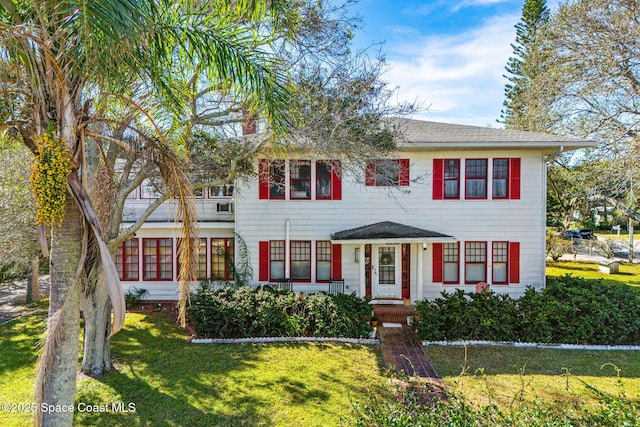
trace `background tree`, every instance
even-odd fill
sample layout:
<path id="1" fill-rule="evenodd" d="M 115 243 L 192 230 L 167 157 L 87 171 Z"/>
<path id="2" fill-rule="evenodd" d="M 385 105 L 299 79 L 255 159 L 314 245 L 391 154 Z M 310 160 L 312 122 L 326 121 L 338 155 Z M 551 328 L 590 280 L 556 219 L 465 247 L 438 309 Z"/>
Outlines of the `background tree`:
<path id="1" fill-rule="evenodd" d="M 163 182 L 177 197 L 186 245 L 181 245 L 181 283 L 187 283 L 194 275 L 195 255 L 194 222 L 190 187 L 174 141 L 167 138 L 154 118 L 150 100 L 176 111 L 180 106 L 179 87 L 171 86 L 171 74 L 186 64 L 208 71 L 207 77 L 218 82 L 223 93 L 245 93 L 251 103 L 265 105 L 264 116 L 283 124 L 284 91 L 277 64 L 271 55 L 255 49 L 252 40 L 259 35 L 239 28 L 229 16 L 238 15 L 259 20 L 270 10 L 279 18 L 282 2 L 237 2 L 232 12 L 214 3 L 135 1 L 86 2 L 82 1 L 18 2 L 3 0 L 0 5 L 0 86 L 9 111 L 1 128 L 13 131 L 40 160 L 41 180 L 51 176 L 65 179 L 70 190 L 68 198 L 66 184 L 60 191 L 36 193 L 41 198 L 40 211 L 51 213 L 51 282 L 48 332 L 39 369 L 36 402 L 51 405 L 74 405 L 79 328 L 79 302 L 81 290 L 92 291 L 86 285 L 91 270 L 98 265 L 105 279 L 114 313 L 112 334 L 118 331 L 124 321 L 124 300 L 113 261 L 104 242 L 101 226 L 87 189 L 91 180 L 89 176 L 99 169 L 89 167 L 86 160 L 91 151 L 103 152 L 102 142 L 109 136 L 90 131 L 97 122 L 94 107 L 114 99 L 136 107 L 139 129 L 131 129 L 140 158 L 155 159 Z M 58 411 L 39 412 L 35 419 L 37 425 L 71 425 L 73 413 Z M 94 245 L 99 256 L 91 257 L 89 245 Z M 64 209 L 48 212 L 55 205 Z"/>
<path id="2" fill-rule="evenodd" d="M 38 299 L 39 292 L 38 285 L 38 272 L 40 249 L 40 245 L 38 241 L 38 230 L 35 224 L 35 204 L 29 185 L 30 165 L 32 156 L 28 149 L 18 141 L 13 140 L 5 133 L 0 133 L 0 152 L 3 160 L 0 164 L 0 192 L 3 196 L 0 200 L 0 257 L 0 281 L 15 278 L 22 278 L 28 274 L 27 303 Z"/>
<path id="3" fill-rule="evenodd" d="M 536 107 L 530 103 L 525 102 L 523 98 L 535 76 L 544 71 L 542 66 L 545 55 L 537 41 L 537 36 L 542 26 L 549 20 L 549 10 L 546 5 L 546 0 L 526 0 L 523 6 L 521 20 L 515 25 L 516 31 L 515 43 L 511 45 L 514 56 L 509 58 L 506 68 L 508 75 L 504 76 L 509 81 L 505 86 L 505 99 L 500 121 L 508 128 L 521 130 L 538 131 L 544 130 L 544 123 L 529 120 L 531 116 L 529 110 Z"/>
<path id="4" fill-rule="evenodd" d="M 588 197 L 592 204 L 615 206 L 632 218 L 638 217 L 638 202 L 633 183 L 640 179 L 640 167 L 638 163 L 638 131 L 640 115 L 638 104 L 640 97 L 640 53 L 638 37 L 640 33 L 640 2 L 624 0 L 578 0 L 561 5 L 539 35 L 538 42 L 547 54 L 545 61 L 545 72 L 536 74 L 524 99 L 525 104 L 543 106 L 540 110 L 531 110 L 532 120 L 544 120 L 548 125 L 548 129 L 556 133 L 601 141 L 599 148 L 577 161 L 598 163 L 588 187 Z"/>
<path id="5" fill-rule="evenodd" d="M 351 53 L 350 42 L 358 20 L 349 14 L 348 5 L 328 5 L 321 2 L 298 3 L 298 25 L 295 29 L 284 27 L 280 33 L 274 33 L 270 23 L 261 23 L 271 35 L 269 40 L 279 57 L 292 71 L 289 87 L 291 95 L 287 109 L 289 120 L 278 144 L 271 144 L 272 135 L 261 117 L 263 113 L 254 105 L 248 105 L 243 97 L 227 96 L 198 68 L 185 67 L 173 75 L 175 86 L 184 87 L 182 107 L 179 114 L 155 106 L 156 115 L 169 125 L 163 131 L 181 143 L 190 180 L 195 191 L 232 184 L 236 177 L 255 175 L 252 160 L 259 156 L 281 156 L 288 149 L 304 149 L 319 156 L 334 155 L 344 157 L 343 167 L 362 168 L 368 159 L 376 158 L 390 150 L 400 130 L 382 119 L 387 116 L 403 116 L 415 110 L 411 104 L 388 105 L 392 93 L 381 80 L 384 58 L 370 58 L 363 52 Z M 132 236 L 162 203 L 172 203 L 173 191 L 163 183 L 161 171 L 151 160 L 126 147 L 138 147 L 129 129 L 141 130 L 139 113 L 130 105 L 109 102 L 100 113 L 101 127 L 95 130 L 95 136 L 103 141 L 116 142 L 105 146 L 103 155 L 95 150 L 87 156 L 91 165 L 106 165 L 104 171 L 116 171 L 96 174 L 95 187 L 101 194 L 100 203 L 96 208 L 109 236 L 108 245 L 112 249 Z M 97 377 L 110 368 L 107 298 L 102 286 L 92 285 L 93 292 L 82 299 L 85 315 L 85 337 L 82 369 L 86 374 Z M 131 217 L 125 207 L 127 196 L 142 185 L 151 185 L 158 197 L 145 211 Z M 243 130 L 253 127 L 260 132 L 243 136 Z M 123 225 L 122 218 L 136 218 L 136 223 Z M 101 275 L 92 275 L 90 280 L 101 280 Z"/>

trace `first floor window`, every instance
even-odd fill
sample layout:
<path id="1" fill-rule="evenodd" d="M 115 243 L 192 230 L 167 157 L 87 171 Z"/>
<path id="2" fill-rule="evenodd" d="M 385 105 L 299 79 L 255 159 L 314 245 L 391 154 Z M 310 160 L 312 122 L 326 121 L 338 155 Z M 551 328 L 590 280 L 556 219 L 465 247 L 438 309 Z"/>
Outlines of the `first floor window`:
<path id="1" fill-rule="evenodd" d="M 223 280 L 230 281 L 234 280 L 234 239 L 230 238 L 211 238 L 211 279 L 216 280 Z"/>
<path id="2" fill-rule="evenodd" d="M 143 266 L 144 272 L 143 279 L 151 281 L 164 280 L 173 280 L 173 252 L 172 239 L 168 238 L 160 239 L 143 239 Z"/>
<path id="3" fill-rule="evenodd" d="M 205 280 L 207 277 L 207 247 L 206 238 L 199 238 L 198 241 L 197 254 L 198 252 L 198 265 L 196 275 L 196 280 Z M 177 266 L 177 270 L 178 276 L 180 273 L 180 262 L 179 258 L 180 254 L 180 250 L 179 250 L 182 240 L 178 238 L 177 245 L 178 250 L 177 253 L 178 259 Z"/>
<path id="4" fill-rule="evenodd" d="M 120 280 L 125 281 L 135 281 L 139 280 L 139 254 L 138 239 L 130 239 L 119 245 L 116 255 L 116 266 Z"/>
<path id="5" fill-rule="evenodd" d="M 508 281 L 508 242 L 493 242 L 492 266 L 493 272 L 493 277 L 492 282 L 495 284 L 506 284 Z"/>
<path id="6" fill-rule="evenodd" d="M 291 241 L 291 280 L 308 281 L 311 279 L 311 242 L 307 241 Z"/>
<path id="7" fill-rule="evenodd" d="M 486 242 L 465 242 L 465 283 L 471 283 L 486 282 L 486 262 L 487 258 L 486 247 Z"/>
<path id="8" fill-rule="evenodd" d="M 331 241 L 317 241 L 316 244 L 316 280 L 319 282 L 328 282 L 331 278 Z"/>
<path id="9" fill-rule="evenodd" d="M 285 241 L 271 241 L 269 246 L 270 278 L 271 282 L 285 277 L 285 270 L 284 266 L 285 260 Z"/>
<path id="10" fill-rule="evenodd" d="M 458 242 L 454 243 L 444 243 L 443 248 L 443 279 L 444 283 L 459 283 L 459 257 Z"/>

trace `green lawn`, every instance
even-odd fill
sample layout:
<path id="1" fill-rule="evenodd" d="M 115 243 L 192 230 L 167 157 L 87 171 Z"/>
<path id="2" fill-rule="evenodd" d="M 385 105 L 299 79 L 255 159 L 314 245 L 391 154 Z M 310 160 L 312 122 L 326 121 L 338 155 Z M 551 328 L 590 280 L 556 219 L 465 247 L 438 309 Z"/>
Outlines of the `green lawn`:
<path id="1" fill-rule="evenodd" d="M 615 284 L 623 284 L 640 287 L 640 264 L 632 264 L 622 263 L 620 269 L 620 274 L 606 274 L 599 271 L 597 263 L 571 262 L 560 261 L 560 262 L 547 261 L 547 265 L 546 272 L 547 276 L 552 276 L 556 277 L 571 274 L 577 277 L 581 277 L 589 279 L 603 279 L 606 283 Z"/>
<path id="2" fill-rule="evenodd" d="M 329 426 L 347 424 L 352 415 L 353 402 L 365 400 L 372 393 L 382 396 L 387 395 L 381 370 L 381 354 L 378 347 L 340 344 L 199 345 L 187 344 L 181 331 L 163 313 L 145 314 L 128 314 L 125 328 L 115 337 L 112 346 L 118 369 L 101 380 L 87 378 L 79 380 L 76 404 L 91 405 L 122 403 L 128 409 L 130 403 L 135 405 L 135 413 L 75 413 L 74 425 L 124 426 Z M 42 312 L 0 327 L 0 402 L 28 403 L 32 401 L 36 356 L 35 344 L 44 327 Z M 0 412 L 0 426 L 23 426 L 29 423 L 30 415 Z"/>
<path id="3" fill-rule="evenodd" d="M 595 405 L 599 398 L 592 388 L 611 396 L 619 397 L 621 393 L 640 405 L 640 351 L 588 351 L 545 349 L 526 349 L 483 347 L 447 347 L 431 346 L 426 349 L 436 368 L 447 384 L 461 392 L 472 402 L 477 405 L 485 405 L 495 403 L 504 408 L 511 408 L 520 392 L 528 402 L 538 399 L 544 405 L 559 405 L 576 406 L 584 403 L 588 407 Z"/>
<path id="4" fill-rule="evenodd" d="M 183 334 L 165 314 L 128 314 L 124 330 L 116 336 L 112 345 L 118 369 L 101 380 L 80 378 L 75 404 L 94 405 L 133 404 L 136 412 L 76 413 L 74 424 L 84 426 L 322 426 L 353 425 L 354 403 L 368 401 L 373 395 L 384 400 L 392 399 L 381 369 L 381 355 L 378 347 L 336 344 L 198 345 L 185 343 Z M 612 396 L 623 392 L 637 403 L 640 399 L 640 352 L 599 352 L 475 347 L 468 350 L 433 346 L 426 349 L 436 369 L 452 387 L 464 393 L 470 402 L 481 405 L 491 401 L 507 409 L 511 407 L 520 389 L 529 401 L 536 397 L 545 405 L 577 405 L 584 401 L 589 406 L 596 401 L 584 382 Z M 45 326 L 43 311 L 0 326 L 0 403 L 30 403 L 32 399 L 36 359 L 36 344 Z M 30 415 L 0 412 L 0 427 L 30 425 Z M 620 369 L 619 377 L 612 365 Z"/>

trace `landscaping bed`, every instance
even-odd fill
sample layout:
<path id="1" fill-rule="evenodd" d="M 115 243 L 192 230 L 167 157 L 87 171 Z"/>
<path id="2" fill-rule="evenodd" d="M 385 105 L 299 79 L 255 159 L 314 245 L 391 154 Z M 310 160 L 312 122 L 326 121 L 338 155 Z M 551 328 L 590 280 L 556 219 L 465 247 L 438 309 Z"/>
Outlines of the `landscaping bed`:
<path id="1" fill-rule="evenodd" d="M 371 307 L 368 299 L 345 294 L 332 295 L 326 294 L 308 294 L 288 292 L 261 287 L 255 290 L 249 287 L 229 287 L 222 289 L 204 289 L 191 296 L 191 303 L 187 311 L 194 325 L 197 336 L 203 338 L 295 337 L 368 338 L 372 330 L 370 323 L 371 315 Z"/>
<path id="2" fill-rule="evenodd" d="M 416 304 L 415 313 L 419 319 L 416 323 L 416 329 L 421 339 L 429 341 L 477 340 L 546 343 L 617 345 L 640 345 L 640 290 L 630 286 L 605 284 L 600 280 L 592 280 L 566 276 L 558 278 L 549 277 L 545 288 L 540 293 L 530 287 L 519 300 L 492 292 L 468 293 L 458 290 L 451 294 L 443 292 L 442 296 L 433 301 L 421 301 Z"/>

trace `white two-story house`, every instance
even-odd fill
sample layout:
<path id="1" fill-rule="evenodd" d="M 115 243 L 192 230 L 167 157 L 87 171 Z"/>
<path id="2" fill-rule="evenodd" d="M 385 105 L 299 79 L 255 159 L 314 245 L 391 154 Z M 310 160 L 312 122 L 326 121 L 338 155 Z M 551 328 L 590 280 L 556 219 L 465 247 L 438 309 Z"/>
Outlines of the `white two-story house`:
<path id="1" fill-rule="evenodd" d="M 227 259 L 232 258 L 239 238 L 246 244 L 253 272 L 252 285 L 290 281 L 294 291 L 313 292 L 327 291 L 332 279 L 344 279 L 344 292 L 370 296 L 374 302 L 390 303 L 436 297 L 444 290 L 475 290 L 478 283 L 488 283 L 494 291 L 519 297 L 529 285 L 540 289 L 545 280 L 546 162 L 560 152 L 594 146 L 591 142 L 543 134 L 412 120 L 405 120 L 404 138 L 393 157 L 372 161 L 360 170 L 343 167 L 345 160 L 338 158 L 311 158 L 299 153 L 286 159 L 261 158 L 257 160 L 258 177 L 237 180 L 234 188 L 209 188 L 198 201 L 201 239 L 199 279 L 231 280 Z M 117 262 L 124 287 L 146 288 L 150 300 L 177 299 L 177 240 L 179 236 L 169 206 L 156 212 L 131 241 L 124 243 L 119 250 Z M 141 191 L 138 198 L 131 200 L 131 220 L 135 219 L 135 208 L 149 202 Z"/>

